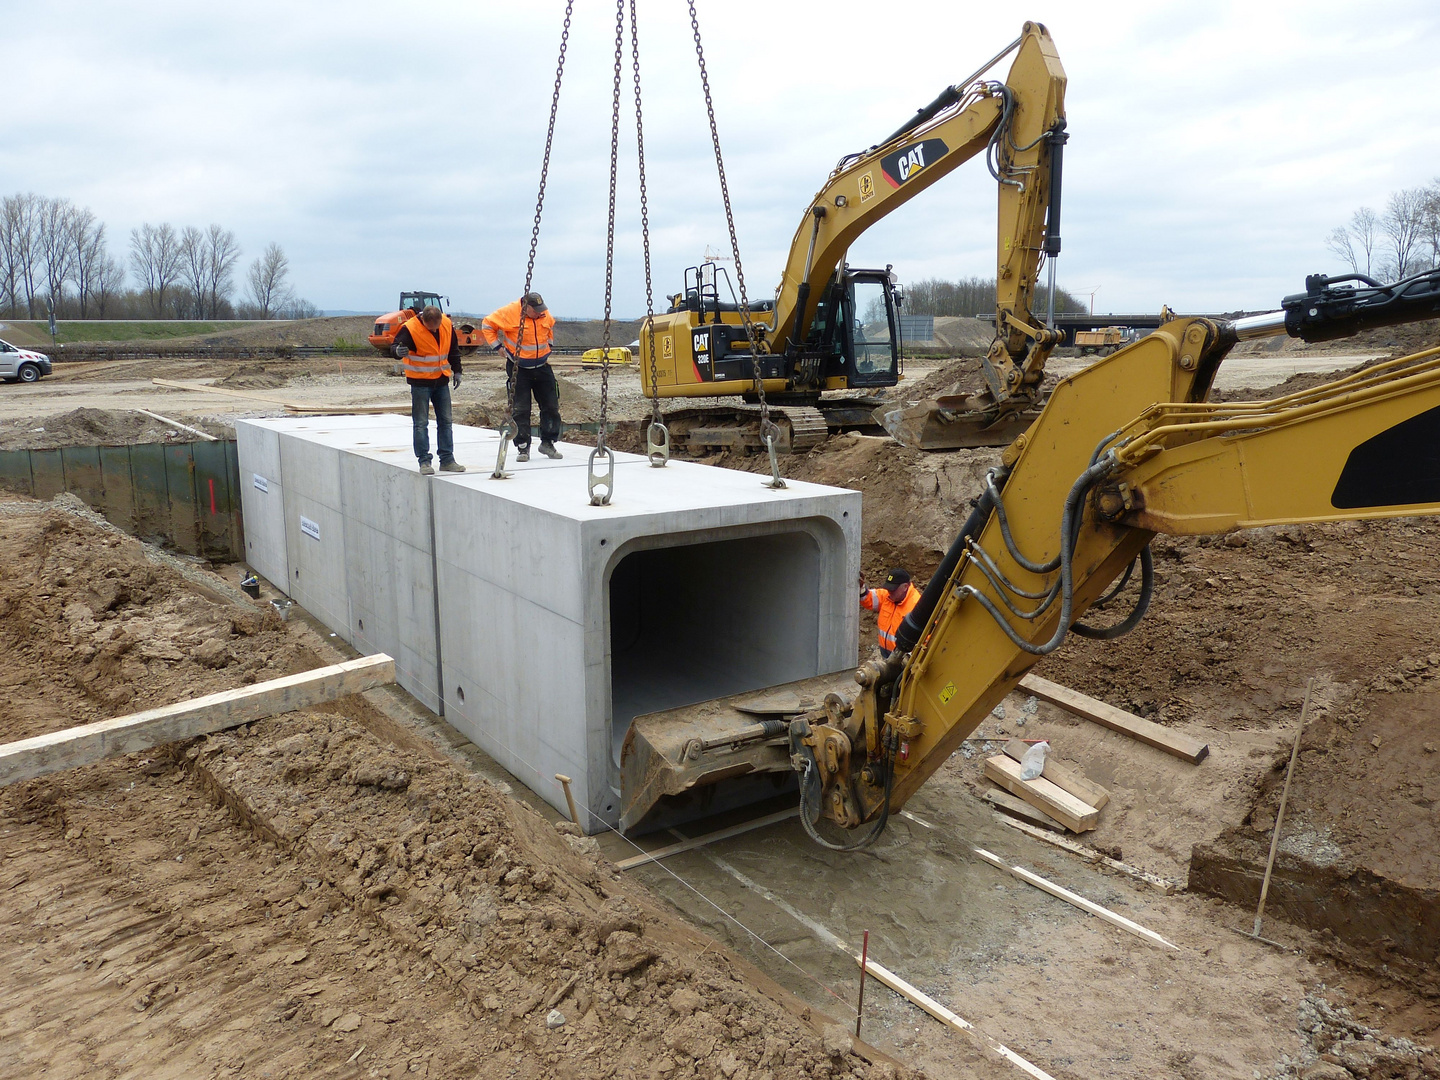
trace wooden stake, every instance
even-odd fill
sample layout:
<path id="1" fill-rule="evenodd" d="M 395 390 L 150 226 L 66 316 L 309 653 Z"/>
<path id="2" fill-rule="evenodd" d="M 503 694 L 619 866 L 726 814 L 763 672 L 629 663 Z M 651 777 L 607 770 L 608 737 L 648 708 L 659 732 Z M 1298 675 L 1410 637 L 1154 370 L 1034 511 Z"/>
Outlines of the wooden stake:
<path id="1" fill-rule="evenodd" d="M 865 982 L 868 963 L 868 940 L 869 932 L 867 928 L 864 932 L 860 965 L 860 972 L 859 993 L 857 1003 L 856 1029 L 855 1034 L 856 1038 L 860 1038 L 862 1015 L 863 1017 L 863 1003 Z"/>
<path id="2" fill-rule="evenodd" d="M 1308 682 L 1300 720 L 1295 736 L 1287 769 L 1285 781 L 1275 823 L 1253 929 L 1251 936 L 1259 938 L 1267 895 L 1275 859 L 1292 778 L 1310 705 L 1314 680 L 1313 676 Z"/>
<path id="3" fill-rule="evenodd" d="M 578 826 L 581 825 L 576 807 L 570 787 L 571 779 L 569 776 L 557 773 L 554 778 L 562 785 L 572 821 Z"/>

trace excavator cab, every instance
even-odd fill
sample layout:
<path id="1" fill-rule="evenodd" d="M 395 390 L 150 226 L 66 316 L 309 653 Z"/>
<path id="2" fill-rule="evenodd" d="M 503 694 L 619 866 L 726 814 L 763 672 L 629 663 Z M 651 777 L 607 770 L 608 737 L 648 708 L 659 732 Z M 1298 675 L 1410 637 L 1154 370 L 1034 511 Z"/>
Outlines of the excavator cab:
<path id="1" fill-rule="evenodd" d="M 899 380 L 900 333 L 894 286 L 889 272 L 868 270 L 851 271 L 847 267 L 845 275 L 843 326 L 845 330 L 842 352 L 846 381 L 849 388 L 894 386 Z"/>

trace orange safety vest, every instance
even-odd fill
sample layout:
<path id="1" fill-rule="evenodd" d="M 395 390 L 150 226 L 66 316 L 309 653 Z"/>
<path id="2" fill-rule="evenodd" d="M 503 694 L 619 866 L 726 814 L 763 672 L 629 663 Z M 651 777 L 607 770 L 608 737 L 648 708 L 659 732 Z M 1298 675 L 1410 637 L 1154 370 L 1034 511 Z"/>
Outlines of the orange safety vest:
<path id="1" fill-rule="evenodd" d="M 448 316 L 442 315 L 438 335 L 431 332 L 417 315 L 408 320 L 402 327 L 408 330 L 415 346 L 403 360 L 404 372 L 407 378 L 428 380 L 451 377 L 452 373 L 448 360 L 453 334 L 453 326 Z"/>
<path id="2" fill-rule="evenodd" d="M 510 355 L 515 358 L 521 367 L 534 367 L 544 363 L 550 354 L 555 323 L 553 315 L 546 311 L 537 319 L 525 318 L 522 332 L 521 302 L 517 300 L 493 312 L 482 320 L 481 331 L 488 344 L 492 347 L 501 342 Z"/>
<path id="3" fill-rule="evenodd" d="M 896 635 L 904 619 L 917 605 L 920 599 L 920 591 L 912 581 L 904 598 L 897 604 L 891 600 L 888 589 L 870 589 L 862 594 L 861 605 L 868 610 L 877 610 L 878 642 L 883 649 L 893 651 L 896 644 Z"/>

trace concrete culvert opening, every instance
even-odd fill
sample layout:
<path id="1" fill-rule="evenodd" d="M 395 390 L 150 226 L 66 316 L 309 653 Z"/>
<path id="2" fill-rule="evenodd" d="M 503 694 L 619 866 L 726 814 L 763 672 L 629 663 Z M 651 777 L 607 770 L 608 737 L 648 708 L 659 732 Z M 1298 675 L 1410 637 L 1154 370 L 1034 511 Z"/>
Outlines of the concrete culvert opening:
<path id="1" fill-rule="evenodd" d="M 617 769 L 624 737 L 634 716 L 809 677 L 820 673 L 821 549 L 809 532 L 788 532 L 634 551 L 621 557 L 611 573 L 608 594 L 612 757 Z"/>

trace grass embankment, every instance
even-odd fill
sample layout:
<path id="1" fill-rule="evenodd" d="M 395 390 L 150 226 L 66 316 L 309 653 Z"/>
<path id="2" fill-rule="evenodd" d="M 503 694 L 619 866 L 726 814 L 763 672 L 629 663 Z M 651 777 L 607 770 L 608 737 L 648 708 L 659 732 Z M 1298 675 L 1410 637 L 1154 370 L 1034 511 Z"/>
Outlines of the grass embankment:
<path id="1" fill-rule="evenodd" d="M 209 321 L 165 320 L 143 321 L 63 320 L 57 323 L 56 344 L 158 342 L 190 338 L 257 325 L 246 321 Z M 49 346 L 51 341 L 47 322 L 37 320 L 7 322 L 4 334 L 13 333 L 16 345 Z"/>

